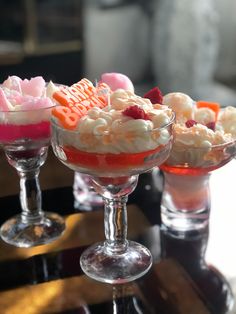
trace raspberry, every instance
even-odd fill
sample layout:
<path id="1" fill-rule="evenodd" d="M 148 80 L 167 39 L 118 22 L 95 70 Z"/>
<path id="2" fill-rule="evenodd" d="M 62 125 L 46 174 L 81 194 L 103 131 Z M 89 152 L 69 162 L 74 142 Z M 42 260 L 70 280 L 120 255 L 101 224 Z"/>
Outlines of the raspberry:
<path id="1" fill-rule="evenodd" d="M 191 120 L 187 120 L 185 123 L 185 126 L 188 128 L 192 127 L 198 123 L 194 120 L 193 119 L 189 119 Z"/>
<path id="2" fill-rule="evenodd" d="M 212 122 L 210 122 L 206 124 L 207 127 L 212 130 L 215 131 L 215 126 L 216 126 L 214 121 Z"/>
<path id="3" fill-rule="evenodd" d="M 131 117 L 134 119 L 137 119 L 150 120 L 150 118 L 146 112 L 145 114 L 145 111 L 141 108 L 136 105 L 134 105 L 127 107 L 122 113 L 123 115 Z"/>
<path id="4" fill-rule="evenodd" d="M 153 88 L 144 95 L 144 98 L 148 98 L 151 102 L 153 104 L 162 104 L 163 100 L 163 96 L 159 88 L 157 87 L 155 87 Z"/>

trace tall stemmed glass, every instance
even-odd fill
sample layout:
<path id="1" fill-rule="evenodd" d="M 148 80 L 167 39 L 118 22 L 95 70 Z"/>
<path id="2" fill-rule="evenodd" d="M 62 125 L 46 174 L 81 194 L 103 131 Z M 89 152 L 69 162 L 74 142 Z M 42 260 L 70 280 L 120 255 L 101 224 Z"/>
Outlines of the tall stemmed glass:
<path id="1" fill-rule="evenodd" d="M 211 147 L 195 147 L 179 145 L 174 143 L 169 157 L 165 163 L 161 166 L 164 174 L 164 186 L 161 205 L 161 212 L 162 222 L 170 229 L 183 232 L 202 229 L 206 227 L 209 222 L 211 202 L 211 195 L 209 181 L 212 172 L 228 163 L 236 155 L 236 141 L 235 140 L 219 145 L 214 145 Z"/>
<path id="2" fill-rule="evenodd" d="M 1 227 L 0 232 L 1 238 L 8 243 L 18 247 L 30 247 L 48 243 L 59 237 L 64 230 L 65 226 L 64 220 L 58 214 L 45 212 L 42 209 L 41 191 L 38 178 L 40 170 L 46 159 L 51 136 L 50 119 L 52 106 L 46 108 L 38 109 L 10 111 L 0 111 L 0 146 L 4 149 L 8 162 L 16 169 L 20 179 L 20 201 L 22 210 L 21 214 L 14 217 L 5 222 Z"/>
<path id="3" fill-rule="evenodd" d="M 105 153 L 87 152 L 83 150 L 83 143 L 90 141 L 91 146 L 97 147 L 108 141 L 118 139 L 122 138 L 122 134 L 116 134 L 106 131 L 102 134 L 98 135 L 91 133 L 81 133 L 78 131 L 72 131 L 61 127 L 56 119 L 52 121 L 52 146 L 55 154 L 61 162 L 73 170 L 92 176 L 93 184 L 96 191 L 103 197 L 105 206 L 104 222 L 105 236 L 105 242 L 95 244 L 84 251 L 81 257 L 80 263 L 83 270 L 88 276 L 99 281 L 109 283 L 116 284 L 128 282 L 137 279 L 146 273 L 152 265 L 152 256 L 148 249 L 139 243 L 127 240 L 127 211 L 126 206 L 128 195 L 135 189 L 139 174 L 149 170 L 165 161 L 169 154 L 172 144 L 172 126 L 174 118 L 173 116 L 170 122 L 162 128 L 144 132 L 140 135 L 139 141 L 143 140 L 144 142 L 154 141 L 156 145 L 155 149 L 150 150 L 137 153 Z M 163 145 L 158 141 L 160 134 L 165 135 L 166 140 Z M 135 134 L 129 134 L 130 146 L 135 139 Z"/>

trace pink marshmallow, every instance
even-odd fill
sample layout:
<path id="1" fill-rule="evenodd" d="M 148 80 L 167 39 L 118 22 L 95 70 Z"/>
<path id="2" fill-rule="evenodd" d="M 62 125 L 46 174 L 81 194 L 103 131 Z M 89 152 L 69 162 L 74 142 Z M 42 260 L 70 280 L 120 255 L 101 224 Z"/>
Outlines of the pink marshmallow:
<path id="1" fill-rule="evenodd" d="M 31 78 L 30 80 L 26 79 L 22 80 L 20 84 L 21 84 L 22 93 L 28 95 L 30 95 L 36 97 L 41 97 L 43 94 L 45 87 L 45 80 L 40 76 L 36 76 L 38 77 Z"/>
<path id="2" fill-rule="evenodd" d="M 104 73 L 101 75 L 101 79 L 99 83 L 102 82 L 102 83 L 106 83 L 110 87 L 112 91 L 114 91 L 118 89 L 122 89 L 134 92 L 134 87 L 132 82 L 126 75 L 119 73 L 114 72 L 112 73 Z"/>

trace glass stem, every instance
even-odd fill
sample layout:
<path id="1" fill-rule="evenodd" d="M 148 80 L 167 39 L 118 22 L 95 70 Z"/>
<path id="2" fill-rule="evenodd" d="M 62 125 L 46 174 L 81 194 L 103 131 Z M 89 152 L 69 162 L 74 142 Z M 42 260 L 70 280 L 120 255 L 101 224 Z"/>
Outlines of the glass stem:
<path id="1" fill-rule="evenodd" d="M 41 200 L 41 191 L 38 177 L 39 175 L 39 168 L 38 168 L 28 171 L 18 171 L 18 172 L 20 179 L 20 200 L 22 211 L 22 219 L 29 220 L 36 220 L 42 217 Z"/>
<path id="2" fill-rule="evenodd" d="M 128 198 L 127 196 L 118 197 L 113 199 L 105 198 L 104 199 L 105 210 L 104 219 L 105 233 L 106 241 L 106 246 L 107 250 L 111 253 L 121 253 L 125 251 L 127 247 L 128 242 L 127 241 L 127 209 L 126 205 Z"/>

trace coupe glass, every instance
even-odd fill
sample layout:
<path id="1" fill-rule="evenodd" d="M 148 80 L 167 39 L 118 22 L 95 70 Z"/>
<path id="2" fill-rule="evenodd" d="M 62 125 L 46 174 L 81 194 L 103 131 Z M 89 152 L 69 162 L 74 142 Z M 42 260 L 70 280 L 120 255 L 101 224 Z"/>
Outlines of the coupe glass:
<path id="1" fill-rule="evenodd" d="M 8 111 L 6 112 L 0 111 L 0 144 L 4 151 L 8 161 L 17 171 L 20 178 L 20 201 L 22 210 L 21 214 L 14 217 L 5 222 L 1 227 L 0 232 L 1 238 L 8 243 L 18 247 L 30 247 L 48 243 L 54 240 L 60 236 L 64 230 L 65 226 L 64 220 L 58 215 L 54 213 L 43 212 L 41 205 L 41 192 L 38 178 L 39 174 L 40 168 L 45 162 L 51 135 L 50 125 L 51 107 L 41 109 L 21 111 Z"/>
<path id="2" fill-rule="evenodd" d="M 152 138 L 157 142 L 156 149 L 139 153 L 116 153 L 118 154 L 106 153 L 86 152 L 75 147 L 76 143 L 87 143 L 89 140 L 93 147 L 100 144 L 112 140 L 115 144 L 114 135 L 117 139 L 123 134 L 114 134 L 105 132 L 101 135 L 86 134 L 68 130 L 61 128 L 57 121 L 52 120 L 52 146 L 55 154 L 61 162 L 73 170 L 90 175 L 92 178 L 92 183 L 98 194 L 103 196 L 105 212 L 104 216 L 105 242 L 95 244 L 83 252 L 80 261 L 81 267 L 87 275 L 96 280 L 103 282 L 115 284 L 124 283 L 135 280 L 143 275 L 148 271 L 152 264 L 152 256 L 148 249 L 139 243 L 127 240 L 127 212 L 126 205 L 129 194 L 135 189 L 139 174 L 149 170 L 165 161 L 169 154 L 172 144 L 172 130 L 173 118 L 170 123 L 161 129 L 145 132 L 142 137 L 144 137 L 144 143 Z M 162 145 L 158 144 L 158 138 L 163 130 L 167 136 L 167 142 Z"/>
<path id="3" fill-rule="evenodd" d="M 223 166 L 231 160 L 236 155 L 236 141 L 232 141 L 224 144 L 213 146 L 210 148 L 202 148 L 182 146 L 174 144 L 170 155 L 166 162 L 161 167 L 164 174 L 164 187 L 161 205 L 161 213 L 162 221 L 168 228 L 184 231 L 199 229 L 206 227 L 209 222 L 210 209 L 211 205 L 211 200 L 209 182 L 210 176 L 213 171 Z"/>

